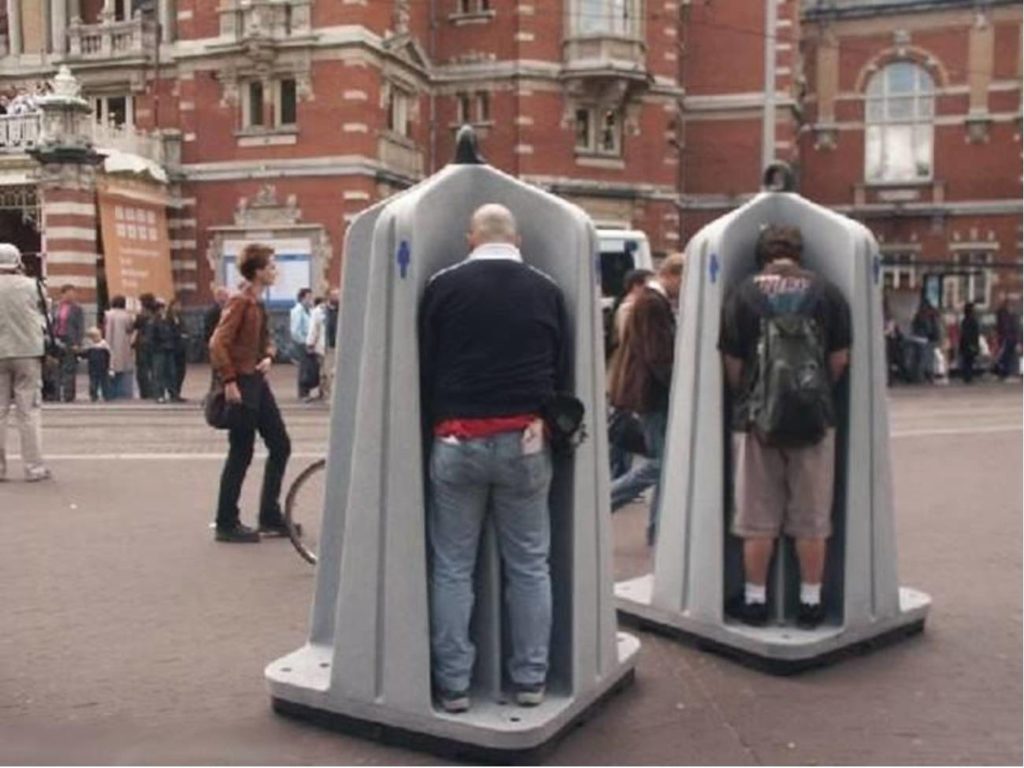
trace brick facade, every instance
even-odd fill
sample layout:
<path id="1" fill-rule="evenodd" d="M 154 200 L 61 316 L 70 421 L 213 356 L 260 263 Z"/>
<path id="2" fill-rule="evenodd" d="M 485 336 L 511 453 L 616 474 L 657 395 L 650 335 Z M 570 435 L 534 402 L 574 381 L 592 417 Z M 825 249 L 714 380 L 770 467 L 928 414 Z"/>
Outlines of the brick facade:
<path id="1" fill-rule="evenodd" d="M 313 287 L 320 292 L 339 279 L 346 226 L 358 212 L 443 166 L 452 157 L 455 129 L 463 120 L 476 125 L 483 153 L 495 166 L 579 203 L 601 224 L 644 229 L 656 254 L 677 250 L 700 226 L 756 194 L 765 160 L 778 157 L 794 165 L 801 194 L 865 221 L 889 254 L 912 255 L 915 265 L 960 263 L 963 252 L 990 254 L 991 287 L 1020 293 L 1021 13 L 1019 4 L 994 0 L 980 6 L 970 0 L 837 0 L 825 4 L 809 0 L 605 0 L 288 0 L 159 0 L 154 18 L 164 21 L 158 57 L 152 21 L 138 22 L 139 50 L 111 38 L 106 59 L 91 53 L 35 55 L 46 38 L 46 25 L 22 17 L 20 50 L 12 52 L 4 84 L 30 84 L 68 62 L 89 98 L 130 98 L 133 125 L 163 138 L 173 279 L 186 304 L 202 304 L 224 276 L 224 250 L 233 239 L 267 235 L 304 238 L 313 250 Z M 926 179 L 905 183 L 873 183 L 866 178 L 865 92 L 873 75 L 899 60 L 919 63 L 934 81 L 933 165 Z M 77 0 L 85 27 L 68 29 L 68 41 L 130 23 L 105 21 L 100 0 Z"/>

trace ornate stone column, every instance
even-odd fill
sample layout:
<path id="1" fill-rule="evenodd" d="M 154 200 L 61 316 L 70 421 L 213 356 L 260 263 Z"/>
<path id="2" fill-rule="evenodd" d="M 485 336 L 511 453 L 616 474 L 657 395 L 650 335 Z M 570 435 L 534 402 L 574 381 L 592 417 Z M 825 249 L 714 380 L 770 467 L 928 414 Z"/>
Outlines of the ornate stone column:
<path id="1" fill-rule="evenodd" d="M 53 80 L 53 93 L 39 98 L 37 103 L 42 114 L 39 144 L 29 153 L 41 164 L 37 174 L 41 202 L 44 266 L 51 292 L 66 284 L 74 285 L 79 291 L 88 314 L 94 316 L 99 255 L 96 238 L 97 220 L 95 186 L 95 167 L 101 158 L 93 149 L 90 125 L 90 107 L 80 94 L 80 86 L 66 66 L 62 66 Z"/>

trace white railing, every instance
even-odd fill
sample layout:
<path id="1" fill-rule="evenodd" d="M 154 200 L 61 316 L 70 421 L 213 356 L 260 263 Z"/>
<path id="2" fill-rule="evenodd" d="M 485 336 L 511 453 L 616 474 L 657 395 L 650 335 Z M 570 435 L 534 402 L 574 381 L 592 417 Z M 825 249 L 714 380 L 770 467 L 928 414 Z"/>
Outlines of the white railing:
<path id="1" fill-rule="evenodd" d="M 164 164 L 163 145 L 159 138 L 139 131 L 131 127 L 121 126 L 105 123 L 92 123 L 92 135 L 94 144 L 97 149 L 112 149 L 129 154 L 133 154 L 154 162 L 160 165 Z"/>
<path id="2" fill-rule="evenodd" d="M 118 58 L 143 55 L 147 50 L 151 50 L 155 44 L 155 31 L 152 24 L 140 18 L 125 21 L 105 21 L 98 24 L 71 24 L 67 29 L 68 59 L 93 59 Z"/>
<path id="3" fill-rule="evenodd" d="M 0 116 L 0 152 L 7 154 L 15 154 L 24 153 L 38 144 L 41 131 L 41 113 L 29 113 L 17 115 L 6 115 Z"/>

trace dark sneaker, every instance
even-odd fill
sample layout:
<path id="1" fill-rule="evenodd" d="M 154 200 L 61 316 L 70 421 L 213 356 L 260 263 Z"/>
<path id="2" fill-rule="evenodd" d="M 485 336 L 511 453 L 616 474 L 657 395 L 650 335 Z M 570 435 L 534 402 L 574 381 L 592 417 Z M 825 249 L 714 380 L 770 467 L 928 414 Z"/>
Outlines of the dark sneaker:
<path id="1" fill-rule="evenodd" d="M 259 526 L 258 531 L 260 535 L 269 538 L 285 538 L 289 537 L 288 528 L 282 520 L 281 522 L 268 524 L 262 523 Z M 297 535 L 301 536 L 302 530 L 301 524 L 295 524 L 296 531 Z"/>
<path id="2" fill-rule="evenodd" d="M 545 686 L 542 682 L 537 684 L 515 684 L 515 696 L 517 704 L 528 707 L 536 706 L 542 703 L 545 697 Z"/>
<path id="3" fill-rule="evenodd" d="M 767 603 L 747 603 L 740 594 L 726 605 L 726 614 L 731 617 L 745 624 L 758 627 L 763 626 L 768 622 L 768 608 Z"/>
<path id="4" fill-rule="evenodd" d="M 225 528 L 217 527 L 215 533 L 215 540 L 223 542 L 236 543 L 258 543 L 260 540 L 260 535 L 256 530 L 238 522 L 236 525 L 230 528 Z"/>
<path id="5" fill-rule="evenodd" d="M 459 713 L 466 712 L 470 706 L 470 700 L 468 691 L 452 691 L 444 689 L 438 689 L 437 694 L 437 698 L 440 705 L 445 712 L 452 713 Z"/>
<path id="6" fill-rule="evenodd" d="M 819 626 L 823 621 L 825 617 L 825 612 L 823 603 L 819 603 L 812 605 L 801 602 L 798 609 L 797 618 L 797 626 L 803 629 L 813 629 Z"/>

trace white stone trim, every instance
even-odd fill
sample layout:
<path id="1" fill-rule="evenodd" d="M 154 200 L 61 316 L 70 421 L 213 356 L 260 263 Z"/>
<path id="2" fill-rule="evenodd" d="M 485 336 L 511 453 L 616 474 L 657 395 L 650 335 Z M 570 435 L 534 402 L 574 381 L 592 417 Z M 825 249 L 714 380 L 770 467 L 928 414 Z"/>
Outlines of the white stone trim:
<path id="1" fill-rule="evenodd" d="M 47 278 L 60 283 L 60 285 L 70 285 L 77 288 L 92 289 L 96 288 L 96 276 L 52 274 L 47 266 L 46 275 Z"/>
<path id="2" fill-rule="evenodd" d="M 79 240 L 96 243 L 96 232 L 95 228 L 67 226 L 46 226 L 46 236 L 48 241 L 61 240 Z"/>
<path id="3" fill-rule="evenodd" d="M 60 264 L 65 265 L 75 264 L 94 265 L 98 262 L 99 254 L 79 251 L 55 251 L 47 250 L 45 255 L 46 263 L 50 265 Z"/>
<path id="4" fill-rule="evenodd" d="M 47 203 L 44 200 L 42 207 L 44 215 L 70 215 L 96 217 L 96 205 L 89 203 L 61 202 Z"/>

